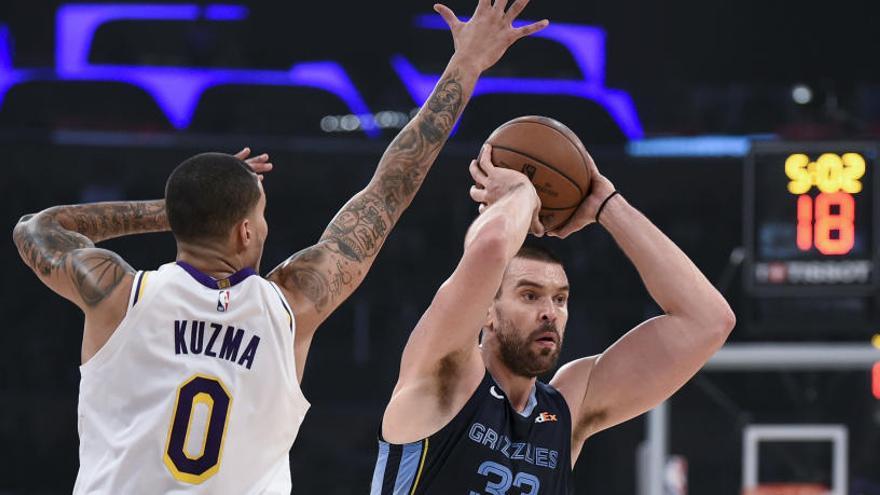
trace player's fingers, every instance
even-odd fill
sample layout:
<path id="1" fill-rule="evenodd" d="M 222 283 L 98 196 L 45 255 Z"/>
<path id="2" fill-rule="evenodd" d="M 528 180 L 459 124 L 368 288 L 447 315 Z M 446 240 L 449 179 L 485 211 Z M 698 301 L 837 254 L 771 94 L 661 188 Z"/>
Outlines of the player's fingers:
<path id="1" fill-rule="evenodd" d="M 472 160 L 470 164 L 469 169 L 471 175 L 473 179 L 477 184 L 481 186 L 485 186 L 485 182 L 488 177 L 485 173 L 480 167 L 477 160 Z"/>
<path id="2" fill-rule="evenodd" d="M 544 29 L 549 26 L 549 20 L 545 19 L 540 21 L 524 26 L 514 29 L 515 34 L 515 38 L 518 39 L 531 35 Z"/>
<path id="3" fill-rule="evenodd" d="M 524 9 L 528 4 L 530 0 L 515 0 L 514 2 L 507 11 L 505 15 L 505 18 L 511 21 L 517 18 Z"/>
<path id="4" fill-rule="evenodd" d="M 264 163 L 260 163 L 253 167 L 254 172 L 259 173 L 266 173 L 271 171 L 274 167 L 274 165 L 270 162 L 262 162 Z"/>
<path id="5" fill-rule="evenodd" d="M 458 29 L 460 22 L 457 17 L 451 9 L 442 4 L 437 3 L 432 7 L 443 19 L 450 28 L 450 29 L 454 31 Z"/>
<path id="6" fill-rule="evenodd" d="M 237 153 L 232 156 L 234 156 L 238 159 L 244 161 L 249 156 L 251 151 L 249 147 L 246 147 Z"/>
<path id="7" fill-rule="evenodd" d="M 268 154 L 263 154 L 256 157 L 246 160 L 246 162 L 253 172 L 258 173 L 264 173 L 272 170 L 273 164 L 269 162 L 269 158 Z"/>
<path id="8" fill-rule="evenodd" d="M 479 160 L 479 165 L 485 174 L 488 176 L 492 171 L 495 167 L 491 160 L 492 147 L 488 143 L 483 145 L 480 155 Z"/>
<path id="9" fill-rule="evenodd" d="M 474 185 L 470 189 L 470 195 L 472 199 L 476 202 L 481 203 L 486 203 L 487 193 L 486 189 L 481 189 Z"/>
<path id="10" fill-rule="evenodd" d="M 260 155 L 246 159 L 245 162 L 249 164 L 257 164 L 261 163 L 268 162 L 269 157 L 266 153 Z"/>

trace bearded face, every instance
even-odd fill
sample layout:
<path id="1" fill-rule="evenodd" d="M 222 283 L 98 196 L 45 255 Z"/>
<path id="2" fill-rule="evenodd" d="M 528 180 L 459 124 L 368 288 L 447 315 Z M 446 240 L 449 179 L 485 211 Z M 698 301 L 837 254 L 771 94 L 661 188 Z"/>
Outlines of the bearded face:
<path id="1" fill-rule="evenodd" d="M 568 280 L 561 265 L 537 260 L 514 258 L 509 265 L 500 290 L 490 311 L 490 319 L 487 323 L 496 342 L 494 347 L 500 360 L 511 372 L 524 377 L 532 378 L 552 370 L 556 365 L 561 350 L 562 338 L 567 318 Z"/>
<path id="2" fill-rule="evenodd" d="M 555 368 L 558 360 L 561 349 L 562 339 L 554 323 L 547 322 L 529 333 L 515 327 L 514 323 L 509 320 L 500 320 L 496 330 L 500 360 L 515 374 L 529 378 L 537 377 Z"/>

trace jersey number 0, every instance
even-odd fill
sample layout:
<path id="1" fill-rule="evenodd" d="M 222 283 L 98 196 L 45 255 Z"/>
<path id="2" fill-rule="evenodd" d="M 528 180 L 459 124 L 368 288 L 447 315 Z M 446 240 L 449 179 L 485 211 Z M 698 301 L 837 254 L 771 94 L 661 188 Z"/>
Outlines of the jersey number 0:
<path id="1" fill-rule="evenodd" d="M 218 378 L 201 375 L 194 375 L 179 387 L 169 429 L 163 461 L 173 477 L 180 481 L 195 484 L 202 483 L 218 471 L 222 457 L 223 443 L 231 407 L 232 399 L 227 389 Z"/>

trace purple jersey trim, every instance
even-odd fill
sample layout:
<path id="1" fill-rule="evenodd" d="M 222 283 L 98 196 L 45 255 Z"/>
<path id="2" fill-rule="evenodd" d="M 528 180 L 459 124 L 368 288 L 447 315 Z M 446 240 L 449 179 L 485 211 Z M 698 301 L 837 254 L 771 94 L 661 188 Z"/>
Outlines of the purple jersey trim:
<path id="1" fill-rule="evenodd" d="M 206 287 L 213 289 L 225 289 L 234 286 L 252 275 L 256 275 L 256 271 L 250 267 L 244 268 L 224 279 L 218 280 L 200 271 L 191 265 L 183 261 L 176 261 L 176 264 L 182 268 L 197 281 Z"/>

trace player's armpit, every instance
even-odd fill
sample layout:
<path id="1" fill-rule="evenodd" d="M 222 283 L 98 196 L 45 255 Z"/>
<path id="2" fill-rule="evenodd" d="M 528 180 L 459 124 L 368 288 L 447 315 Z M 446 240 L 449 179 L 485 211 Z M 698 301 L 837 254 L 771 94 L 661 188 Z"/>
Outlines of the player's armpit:
<path id="1" fill-rule="evenodd" d="M 507 260 L 502 257 L 494 261 L 492 257 L 503 251 L 491 243 L 480 243 L 478 239 L 469 246 L 454 273 L 441 287 L 411 334 L 402 356 L 399 378 L 384 416 L 383 435 L 386 440 L 396 443 L 404 443 L 423 438 L 444 426 L 472 393 L 484 375 L 485 370 L 478 346 L 479 332 L 485 322 L 490 302 L 497 290 Z"/>
<path id="2" fill-rule="evenodd" d="M 450 364 L 468 359 L 469 353 L 477 351 L 479 333 L 486 321 L 489 307 L 500 285 L 508 259 L 506 245 L 508 241 L 503 233 L 484 232 L 467 246 L 461 260 L 450 278 L 441 285 L 430 305 L 414 329 L 404 351 L 401 364 L 400 376 L 402 381 L 413 375 L 434 373 L 438 364 L 444 360 Z"/>

